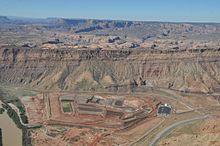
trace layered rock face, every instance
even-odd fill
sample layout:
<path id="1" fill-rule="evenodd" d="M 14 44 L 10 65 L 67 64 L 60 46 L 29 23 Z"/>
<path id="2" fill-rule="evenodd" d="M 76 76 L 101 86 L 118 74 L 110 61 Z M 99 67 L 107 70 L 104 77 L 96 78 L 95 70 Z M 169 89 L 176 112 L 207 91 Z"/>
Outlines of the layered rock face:
<path id="1" fill-rule="evenodd" d="M 149 22 L 118 21 L 96 20 L 60 19 L 18 20 L 12 20 L 2 16 L 0 19 L 0 83 L 44 89 L 74 90 L 77 91 L 108 91 L 121 92 L 144 91 L 150 88 L 155 87 L 166 88 L 183 91 L 204 92 L 212 92 L 219 89 L 220 76 L 219 72 L 220 68 L 220 48 L 220 24 L 196 23 L 171 23 Z"/>
<path id="2" fill-rule="evenodd" d="M 177 51 L 139 50 L 141 49 L 134 50 L 130 49 L 124 50 L 104 50 L 100 49 L 90 50 L 54 49 L 32 49 L 22 48 L 18 49 L 12 48 L 0 48 L 0 81 L 3 83 L 25 86 L 44 89 L 56 89 L 82 91 L 130 91 L 136 88 L 160 87 L 173 89 L 182 91 L 203 92 L 211 92 L 219 87 L 220 79 L 220 49 L 198 49 Z"/>

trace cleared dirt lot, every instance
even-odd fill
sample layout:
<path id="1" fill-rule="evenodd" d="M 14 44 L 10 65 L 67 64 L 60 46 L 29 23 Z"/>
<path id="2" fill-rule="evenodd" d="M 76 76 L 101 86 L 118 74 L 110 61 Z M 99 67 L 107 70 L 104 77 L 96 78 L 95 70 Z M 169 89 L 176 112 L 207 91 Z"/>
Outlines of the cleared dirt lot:
<path id="1" fill-rule="evenodd" d="M 170 92 L 163 91 L 155 93 L 153 92 L 147 93 L 138 93 L 134 95 L 129 95 L 123 94 L 119 95 L 98 93 L 98 95 L 105 99 L 125 99 L 124 104 L 138 109 L 144 107 L 150 107 L 151 111 L 146 118 L 135 124 L 130 127 L 124 128 L 120 128 L 121 124 L 120 119 L 107 116 L 107 117 L 103 116 L 86 114 L 77 114 L 73 109 L 67 112 L 63 111 L 63 104 L 60 97 L 64 95 L 73 96 L 75 93 L 61 93 L 55 92 L 36 96 L 34 100 L 30 97 L 25 97 L 23 102 L 27 108 L 27 111 L 30 113 L 36 109 L 38 116 L 33 116 L 30 114 L 29 118 L 32 123 L 42 123 L 43 127 L 38 129 L 32 129 L 31 136 L 36 145 L 43 146 L 50 143 L 54 145 L 61 146 L 69 144 L 70 145 L 89 145 L 93 146 L 114 145 L 129 145 L 131 144 L 136 146 L 148 145 L 159 132 L 170 125 L 179 121 L 192 118 L 198 116 L 202 113 L 206 113 L 208 114 L 213 113 L 217 114 L 216 100 L 211 97 L 202 97 L 204 103 L 199 106 L 195 103 L 195 99 L 192 95 L 185 97 L 180 95 L 182 94 Z M 163 117 L 157 117 L 157 108 L 160 103 L 169 103 L 172 107 L 172 115 L 165 118 Z M 68 101 L 64 106 L 72 108 L 75 103 L 71 103 L 74 101 Z M 208 108 L 202 108 L 204 107 L 208 107 L 208 104 L 213 105 Z M 33 106 L 37 104 L 41 106 Z"/>
<path id="2" fill-rule="evenodd" d="M 157 105 L 161 102 L 155 98 L 151 96 L 145 97 L 139 95 L 137 96 L 128 96 L 122 95 L 118 96 L 110 95 L 100 95 L 106 99 L 125 99 L 124 104 L 138 110 L 140 108 L 145 107 L 149 108 L 150 112 L 147 116 L 147 118 L 143 119 L 139 122 L 132 126 L 124 129 L 120 129 L 121 125 L 120 119 L 110 116 L 104 117 L 95 115 L 83 114 L 77 114 L 73 112 L 63 112 L 63 104 L 60 99 L 61 93 L 51 93 L 47 94 L 44 94 L 33 97 L 26 97 L 22 100 L 29 114 L 30 124 L 42 123 L 43 127 L 41 128 L 31 130 L 31 136 L 35 145 L 40 146 L 47 146 L 48 144 L 52 144 L 56 146 L 71 145 L 101 145 L 99 146 L 105 145 L 122 144 L 126 145 L 135 140 L 153 127 L 157 123 L 162 119 L 156 117 Z M 36 117 L 31 114 L 34 110 L 36 108 Z"/>

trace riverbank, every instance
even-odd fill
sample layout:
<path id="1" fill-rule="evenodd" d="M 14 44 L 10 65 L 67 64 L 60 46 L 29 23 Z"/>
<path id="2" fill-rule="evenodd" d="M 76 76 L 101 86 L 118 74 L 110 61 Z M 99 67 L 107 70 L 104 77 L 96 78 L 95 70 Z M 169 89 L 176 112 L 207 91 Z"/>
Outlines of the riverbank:
<path id="1" fill-rule="evenodd" d="M 21 146 L 31 146 L 31 140 L 28 127 L 27 127 L 21 123 L 20 117 L 18 115 L 15 111 L 15 110 L 10 107 L 7 103 L 1 102 L 0 102 L 2 106 L 5 111 L 6 112 L 1 115 L 6 114 L 5 116 L 9 116 L 7 117 L 11 119 L 9 120 L 13 120 L 12 121 L 16 126 L 17 128 L 21 130 L 21 135 L 22 133 L 21 139 L 22 143 L 21 141 Z"/>
<path id="2" fill-rule="evenodd" d="M 22 146 L 22 132 L 23 130 L 17 127 L 17 126 L 13 120 L 11 119 L 7 113 L 6 109 L 1 115 L 0 113 L 0 121 L 1 125 L 0 126 L 2 134 L 2 145 L 5 146 Z M 0 100 L 0 107 L 2 108 L 4 104 Z M 14 138 L 13 139 L 13 140 L 10 139 Z"/>
<path id="3" fill-rule="evenodd" d="M 21 141 L 21 145 L 19 146 L 31 146 L 30 129 L 25 125 L 28 125 L 28 120 L 26 116 L 26 112 L 24 107 L 20 101 L 18 97 L 19 97 L 23 94 L 20 90 L 19 92 L 21 93 L 16 92 L 16 89 L 6 88 L 4 86 L 0 85 L 0 103 L 2 116 L 4 113 L 4 118 L 6 118 L 6 116 L 11 120 L 7 122 L 12 122 L 20 131 L 21 129 L 21 135 L 20 139 Z M 13 109 L 15 106 L 17 109 L 18 110 Z M 12 105 L 13 105 L 13 107 L 9 106 Z M 12 131 L 13 133 L 13 130 Z"/>

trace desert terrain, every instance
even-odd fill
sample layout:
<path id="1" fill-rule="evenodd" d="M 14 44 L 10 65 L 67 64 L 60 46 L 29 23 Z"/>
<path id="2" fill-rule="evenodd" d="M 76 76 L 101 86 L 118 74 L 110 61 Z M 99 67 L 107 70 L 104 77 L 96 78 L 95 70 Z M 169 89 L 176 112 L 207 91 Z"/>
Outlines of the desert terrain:
<path id="1" fill-rule="evenodd" d="M 164 146 L 199 145 L 203 146 L 214 145 L 220 145 L 219 137 L 220 95 L 220 23 L 177 23 L 106 20 L 52 18 L 42 19 L 33 19 L 11 18 L 0 15 L 0 99 L 3 103 L 6 111 L 13 111 L 13 116 L 16 120 L 19 128 L 23 129 L 23 145 L 42 146 L 141 146 Z"/>

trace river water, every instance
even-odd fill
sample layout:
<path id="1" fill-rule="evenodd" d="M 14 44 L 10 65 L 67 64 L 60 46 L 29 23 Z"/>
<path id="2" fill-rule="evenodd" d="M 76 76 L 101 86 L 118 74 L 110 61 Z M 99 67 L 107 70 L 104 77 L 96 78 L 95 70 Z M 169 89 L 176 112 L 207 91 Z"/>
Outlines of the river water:
<path id="1" fill-rule="evenodd" d="M 2 130 L 3 146 L 22 146 L 22 131 L 18 128 L 17 127 L 10 117 L 7 115 L 7 111 L 6 111 L 2 114 L 0 114 L 0 127 Z M 1 107 L 1 100 L 0 102 L 0 109 Z"/>

